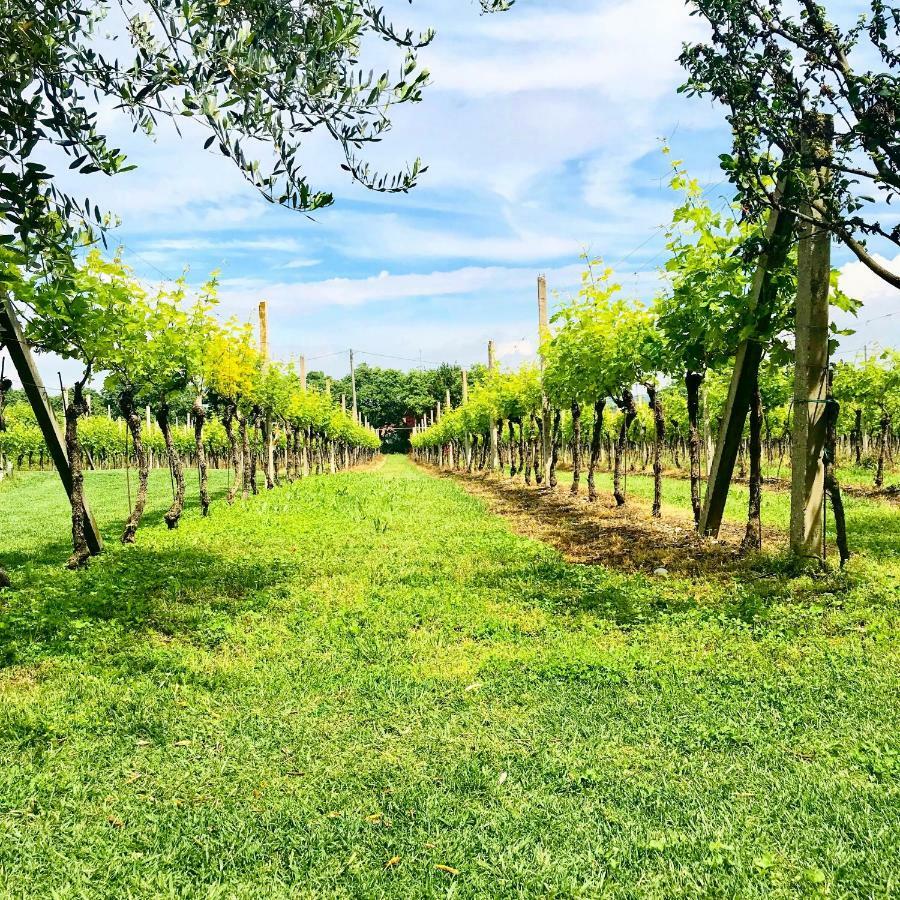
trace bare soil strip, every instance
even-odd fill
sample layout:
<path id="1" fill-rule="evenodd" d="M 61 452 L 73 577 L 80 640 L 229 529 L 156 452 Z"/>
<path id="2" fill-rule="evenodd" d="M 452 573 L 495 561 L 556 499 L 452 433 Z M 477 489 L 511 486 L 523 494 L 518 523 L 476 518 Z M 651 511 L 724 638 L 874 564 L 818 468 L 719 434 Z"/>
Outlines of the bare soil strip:
<path id="1" fill-rule="evenodd" d="M 624 507 L 616 507 L 614 499 L 603 495 L 591 504 L 584 495 L 572 496 L 568 486 L 559 485 L 555 491 L 526 485 L 521 481 L 484 473 L 473 474 L 450 472 L 427 466 L 419 466 L 434 476 L 454 479 L 469 493 L 481 499 L 491 511 L 506 518 L 515 532 L 545 542 L 558 549 L 569 561 L 585 564 L 601 564 L 627 571 L 651 571 L 661 567 L 673 574 L 692 576 L 725 574 L 747 566 L 739 548 L 745 531 L 742 524 L 724 523 L 718 540 L 702 539 L 694 530 L 692 517 L 669 508 L 661 519 L 652 518 L 650 504 L 631 497 Z M 776 529 L 764 529 L 763 544 L 784 538 Z"/>

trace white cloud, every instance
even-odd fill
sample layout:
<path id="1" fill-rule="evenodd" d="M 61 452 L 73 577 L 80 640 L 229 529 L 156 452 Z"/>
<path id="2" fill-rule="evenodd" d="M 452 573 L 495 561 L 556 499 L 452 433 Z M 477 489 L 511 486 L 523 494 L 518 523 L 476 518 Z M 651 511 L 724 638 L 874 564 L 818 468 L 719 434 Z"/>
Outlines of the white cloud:
<path id="1" fill-rule="evenodd" d="M 900 292 L 876 275 L 861 262 L 853 260 L 840 267 L 840 289 L 849 296 L 861 301 L 863 305 L 856 317 L 837 312 L 834 319 L 840 326 L 853 329 L 855 333 L 851 336 L 842 338 L 838 356 L 844 358 L 853 357 L 858 352 L 861 356 L 864 346 L 871 350 L 878 348 L 900 347 Z M 896 272 L 900 272 L 900 253 L 892 261 L 875 253 L 880 262 Z"/>
<path id="2" fill-rule="evenodd" d="M 226 279 L 221 283 L 223 305 L 230 310 L 249 310 L 257 299 L 269 300 L 271 310 L 296 311 L 327 307 L 353 307 L 371 303 L 455 296 L 470 298 L 474 301 L 481 292 L 507 292 L 534 290 L 536 273 L 533 269 L 496 267 L 466 267 L 460 269 L 417 274 L 393 274 L 385 270 L 374 276 L 353 279 L 340 277 L 310 282 L 269 282 L 263 279 Z M 567 287 L 577 282 L 581 269 L 577 264 L 552 270 L 547 274 L 553 284 Z"/>
<path id="3" fill-rule="evenodd" d="M 234 240 L 213 240 L 201 237 L 155 240 L 149 246 L 152 251 L 175 251 L 179 252 L 222 251 L 254 252 L 261 251 L 275 253 L 296 253 L 303 249 L 301 242 L 294 238 L 273 236 L 257 238 Z M 316 263 L 301 259 L 300 264 L 310 265 Z"/>

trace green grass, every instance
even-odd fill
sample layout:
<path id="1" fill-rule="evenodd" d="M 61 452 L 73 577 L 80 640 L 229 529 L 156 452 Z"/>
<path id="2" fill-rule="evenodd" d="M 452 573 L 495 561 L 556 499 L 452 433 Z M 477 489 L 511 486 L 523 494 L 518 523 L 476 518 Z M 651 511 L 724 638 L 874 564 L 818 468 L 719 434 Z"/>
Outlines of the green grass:
<path id="1" fill-rule="evenodd" d="M 133 548 L 114 543 L 126 506 L 121 473 L 90 473 L 87 487 L 110 548 L 83 573 L 66 572 L 66 500 L 52 475 L 34 474 L 0 486 L 1 559 L 18 587 L 0 596 L 0 895 L 11 897 L 624 897 L 891 897 L 900 892 L 900 789 L 898 571 L 894 561 L 864 554 L 847 573 L 789 578 L 773 569 L 752 582 L 660 579 L 568 564 L 551 548 L 515 535 L 451 481 L 424 476 L 403 458 L 389 458 L 380 471 L 308 479 L 199 518 L 193 505 L 175 534 L 160 524 L 169 485 L 155 472 L 149 523 Z"/>
<path id="2" fill-rule="evenodd" d="M 860 497 L 845 494 L 843 498 L 851 551 L 867 554 L 878 560 L 900 560 L 900 506 L 884 500 Z M 775 490 L 763 485 L 761 517 L 764 527 L 788 531 L 790 516 L 790 496 L 787 490 Z M 680 478 L 663 478 L 663 511 L 687 514 L 691 511 L 689 480 Z M 730 488 L 725 510 L 725 520 L 738 523 L 747 522 L 748 488 L 742 484 L 733 484 Z M 651 504 L 653 496 L 653 478 L 648 475 L 629 473 L 625 484 L 628 496 Z M 826 512 L 826 525 L 829 554 L 836 557 L 837 552 L 834 543 L 834 521 L 829 503 Z M 612 495 L 612 476 L 604 471 L 596 475 L 597 491 Z M 572 476 L 570 471 L 560 471 L 558 474 L 560 485 L 571 486 Z M 582 491 L 586 493 L 586 480 L 582 477 Z"/>

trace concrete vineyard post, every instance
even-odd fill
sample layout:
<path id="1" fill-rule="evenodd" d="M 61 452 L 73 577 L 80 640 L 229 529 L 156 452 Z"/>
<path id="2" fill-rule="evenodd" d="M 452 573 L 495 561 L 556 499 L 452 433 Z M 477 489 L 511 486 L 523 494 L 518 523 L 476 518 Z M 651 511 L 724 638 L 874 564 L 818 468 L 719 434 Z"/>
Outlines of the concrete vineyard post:
<path id="1" fill-rule="evenodd" d="M 307 376 L 305 356 L 301 355 L 299 358 L 299 373 L 301 390 L 306 391 L 307 389 Z"/>
<path id="2" fill-rule="evenodd" d="M 824 467 L 822 457 L 826 434 L 825 404 L 828 387 L 828 352 L 829 298 L 831 263 L 831 234 L 816 222 L 824 217 L 822 211 L 814 202 L 803 205 L 798 249 L 797 294 L 795 326 L 795 367 L 794 371 L 790 540 L 791 551 L 798 556 L 824 559 Z M 830 118 L 822 116 L 808 119 L 802 141 L 804 164 L 815 192 L 820 192 L 828 178 L 828 163 L 833 126 Z"/>
<path id="3" fill-rule="evenodd" d="M 494 471 L 499 470 L 499 458 L 498 435 L 496 421 L 492 415 L 490 425 L 490 467 Z M 489 372 L 493 372 L 495 368 L 495 348 L 493 340 L 488 340 L 488 368 Z"/>
<path id="4" fill-rule="evenodd" d="M 48 396 L 11 303 L 6 296 L 0 302 L 0 340 L 5 344 L 22 386 L 67 494 L 71 498 L 73 487 L 71 470 L 63 436 L 48 400 Z M 85 539 L 90 553 L 96 555 L 102 551 L 104 544 L 86 497 L 83 501 Z"/>
<path id="5" fill-rule="evenodd" d="M 472 455 L 470 434 L 466 431 L 464 438 L 464 445 L 465 465 L 467 469 L 471 466 L 471 455 Z M 461 373 L 462 389 L 462 405 L 465 406 L 468 401 L 468 381 L 466 369 L 462 369 Z"/>
<path id="6" fill-rule="evenodd" d="M 549 486 L 550 482 L 551 454 L 551 419 L 549 402 L 546 393 L 542 392 L 541 402 L 542 416 L 541 439 L 542 463 L 544 474 L 544 484 Z M 541 372 L 543 372 L 544 364 L 543 344 L 549 335 L 549 319 L 548 315 L 546 278 L 542 273 L 537 279 L 539 335 L 539 345 L 541 349 L 539 355 Z"/>
<path id="7" fill-rule="evenodd" d="M 452 470 L 454 467 L 453 447 L 452 442 L 448 441 L 447 448 L 447 467 Z M 445 407 L 448 412 L 451 410 L 451 398 L 450 389 L 447 387 L 445 394 Z"/>

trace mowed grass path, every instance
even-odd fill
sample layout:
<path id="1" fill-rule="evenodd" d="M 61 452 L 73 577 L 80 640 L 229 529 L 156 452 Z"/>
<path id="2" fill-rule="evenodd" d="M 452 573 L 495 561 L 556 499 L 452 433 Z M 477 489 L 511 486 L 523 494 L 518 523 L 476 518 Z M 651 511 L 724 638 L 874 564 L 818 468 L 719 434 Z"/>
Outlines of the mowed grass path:
<path id="1" fill-rule="evenodd" d="M 900 654 L 897 583 L 888 572 L 821 578 L 764 578 L 753 584 L 634 576 L 565 563 L 553 549 L 514 534 L 450 480 L 425 476 L 403 458 L 389 458 L 378 471 L 308 479 L 199 518 L 192 506 L 179 530 L 170 534 L 160 522 L 168 485 L 156 472 L 150 521 L 132 548 L 113 542 L 125 510 L 122 473 L 91 473 L 88 490 L 111 545 L 84 573 L 66 573 L 66 501 L 52 475 L 34 475 L 0 487 L 0 558 L 18 586 L 0 598 L 0 897 L 488 897 L 890 897 L 900 892 Z"/>

